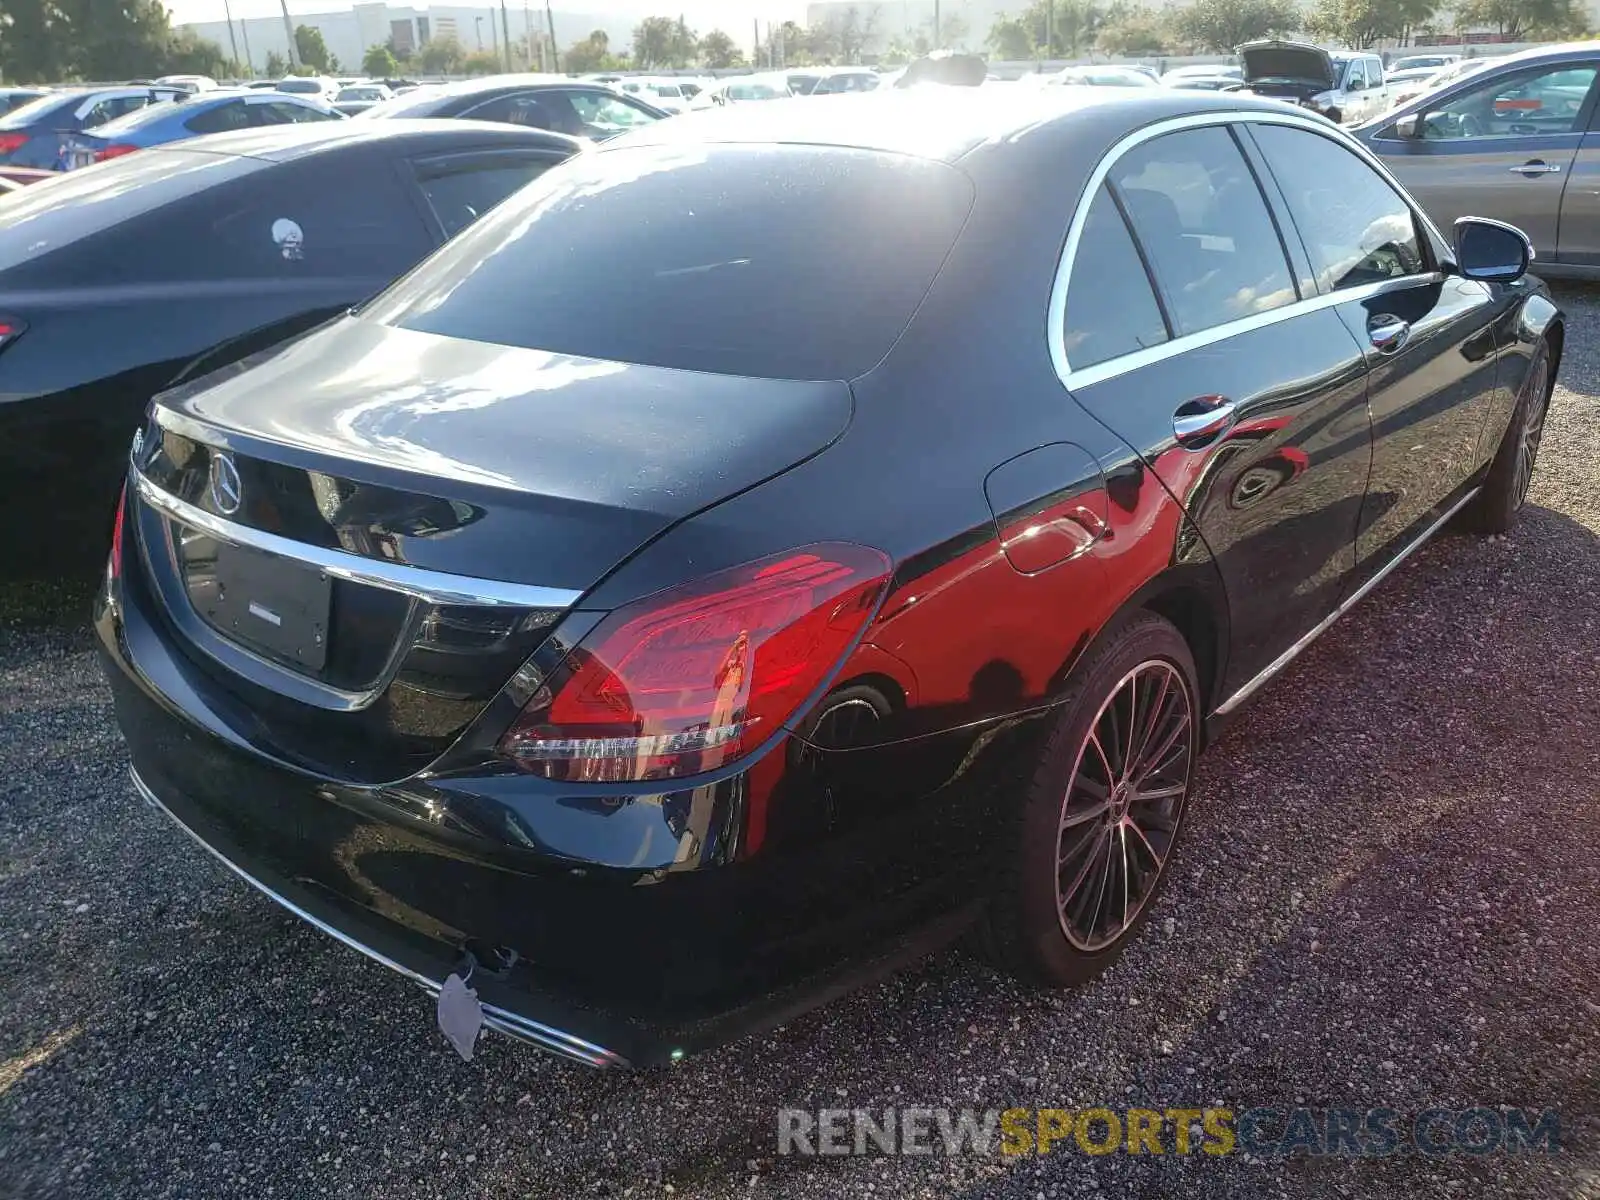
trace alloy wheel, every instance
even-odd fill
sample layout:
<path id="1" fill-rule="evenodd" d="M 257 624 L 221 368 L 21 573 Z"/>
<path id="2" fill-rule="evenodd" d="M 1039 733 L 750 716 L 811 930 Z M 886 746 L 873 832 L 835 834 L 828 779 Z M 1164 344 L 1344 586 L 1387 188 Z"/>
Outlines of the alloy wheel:
<path id="1" fill-rule="evenodd" d="M 1520 431 L 1515 469 L 1513 495 L 1518 509 L 1523 504 L 1530 486 L 1549 403 L 1549 355 L 1540 353 L 1525 385 L 1528 389 L 1528 401 Z"/>
<path id="2" fill-rule="evenodd" d="M 1189 688 L 1179 669 L 1167 660 L 1151 658 L 1125 674 L 1098 711 L 1080 747 L 1062 807 L 1057 841 L 1056 902 L 1062 932 L 1079 951 L 1094 952 L 1111 946 L 1131 928 L 1151 895 L 1172 850 L 1187 794 L 1195 752 L 1195 725 Z"/>

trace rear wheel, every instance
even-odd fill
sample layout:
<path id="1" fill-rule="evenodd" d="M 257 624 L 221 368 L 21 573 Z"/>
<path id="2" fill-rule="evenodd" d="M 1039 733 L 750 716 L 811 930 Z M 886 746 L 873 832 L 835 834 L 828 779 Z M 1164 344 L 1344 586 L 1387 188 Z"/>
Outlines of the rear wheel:
<path id="1" fill-rule="evenodd" d="M 1181 634 L 1161 616 L 1143 612 L 1116 631 L 1078 672 L 1080 681 L 1064 704 L 1029 787 L 989 917 L 988 942 L 1003 966 L 1022 978 L 1054 987 L 1087 981 L 1114 962 L 1144 920 L 1165 881 L 1189 791 L 1200 731 L 1193 655 Z"/>
<path id="2" fill-rule="evenodd" d="M 1526 499 L 1536 461 L 1553 386 L 1552 357 L 1548 343 L 1542 340 L 1535 350 L 1509 424 L 1478 497 L 1471 510 L 1471 524 L 1477 531 L 1487 534 L 1505 533 L 1514 525 Z"/>

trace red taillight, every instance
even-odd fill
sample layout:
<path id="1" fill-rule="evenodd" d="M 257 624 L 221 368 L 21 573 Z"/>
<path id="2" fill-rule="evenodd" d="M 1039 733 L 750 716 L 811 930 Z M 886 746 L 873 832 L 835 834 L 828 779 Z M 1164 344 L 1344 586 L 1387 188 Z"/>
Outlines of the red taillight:
<path id="1" fill-rule="evenodd" d="M 119 494 L 115 512 L 107 570 L 109 578 L 114 580 L 120 577 L 122 559 L 124 516 L 126 505 L 126 486 L 125 483 Z"/>
<path id="2" fill-rule="evenodd" d="M 0 349 L 7 347 L 25 332 L 27 327 L 24 322 L 12 318 L 0 317 Z"/>
<path id="3" fill-rule="evenodd" d="M 9 154 L 15 152 L 29 140 L 30 136 L 26 133 L 0 133 L 0 154 Z"/>
<path id="4" fill-rule="evenodd" d="M 577 647 L 500 740 L 500 752 L 528 772 L 570 781 L 622 781 L 677 777 L 712 770 L 753 750 L 791 717 L 840 662 L 867 623 L 890 576 L 891 562 L 881 552 L 853 545 L 818 544 L 720 572 L 611 612 Z"/>
<path id="5" fill-rule="evenodd" d="M 128 144 L 113 143 L 94 152 L 94 161 L 98 163 L 113 159 L 137 151 L 140 147 Z"/>

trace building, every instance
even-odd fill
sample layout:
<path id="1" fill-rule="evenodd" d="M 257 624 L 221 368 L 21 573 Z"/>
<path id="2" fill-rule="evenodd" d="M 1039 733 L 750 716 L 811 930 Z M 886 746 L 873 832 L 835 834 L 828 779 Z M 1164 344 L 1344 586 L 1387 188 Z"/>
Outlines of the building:
<path id="1" fill-rule="evenodd" d="M 366 50 L 376 44 L 414 50 L 433 37 L 455 39 L 466 53 L 485 52 L 503 57 L 502 38 L 509 32 L 515 69 L 538 69 L 539 46 L 547 40 L 544 5 L 508 0 L 503 11 L 499 4 L 479 6 L 435 5 L 424 8 L 358 2 L 351 10 L 291 15 L 291 23 L 317 29 L 343 72 L 357 72 Z M 236 19 L 231 23 L 224 21 L 193 22 L 180 27 L 219 45 L 226 54 L 262 74 L 270 53 L 288 62 L 289 33 L 281 16 Z M 629 46 L 637 19 L 625 14 L 602 14 L 552 9 L 557 42 L 562 49 L 586 37 L 595 29 L 603 30 L 619 50 Z M 528 45 L 534 47 L 531 65 L 525 56 Z"/>

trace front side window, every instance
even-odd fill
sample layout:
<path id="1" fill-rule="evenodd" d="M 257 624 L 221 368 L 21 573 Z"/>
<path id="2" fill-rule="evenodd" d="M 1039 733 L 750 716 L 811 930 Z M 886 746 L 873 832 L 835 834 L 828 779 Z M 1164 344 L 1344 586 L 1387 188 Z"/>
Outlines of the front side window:
<path id="1" fill-rule="evenodd" d="M 340 119 L 337 114 L 316 109 L 305 105 L 281 102 L 269 102 L 253 106 L 257 111 L 256 122 L 261 125 L 272 125 L 290 123 L 309 123 Z"/>
<path id="2" fill-rule="evenodd" d="M 1214 126 L 1164 135 L 1137 146 L 1119 160 L 1108 175 L 1154 274 L 1175 335 L 1189 334 L 1286 305 L 1298 299 L 1280 237 L 1257 183 L 1230 131 Z"/>
<path id="3" fill-rule="evenodd" d="M 420 161 L 415 166 L 418 183 L 447 238 L 454 236 L 553 165 L 551 158 L 512 154 L 452 156 L 451 158 Z"/>
<path id="4" fill-rule="evenodd" d="M 1288 205 L 1311 260 L 1321 291 L 1330 292 L 1427 271 L 1427 262 L 1411 207 L 1387 181 L 1347 148 L 1310 130 L 1260 123 L 1253 132 Z"/>
<path id="5" fill-rule="evenodd" d="M 636 103 L 631 103 L 622 97 L 598 92 L 573 92 L 564 94 L 582 127 L 581 137 L 604 138 L 618 134 L 628 129 L 653 122 L 658 118 Z"/>
<path id="6" fill-rule="evenodd" d="M 1080 236 L 1066 295 L 1064 339 L 1067 360 L 1072 370 L 1082 369 L 1168 340 L 1167 330 L 1155 293 L 1122 215 L 1107 187 L 1103 186 L 1090 204 Z"/>
<path id="7" fill-rule="evenodd" d="M 1427 114 L 1420 132 L 1428 139 L 1496 138 L 1582 132 L 1579 120 L 1596 75 L 1596 66 L 1566 66 L 1500 76 L 1472 87 Z"/>

